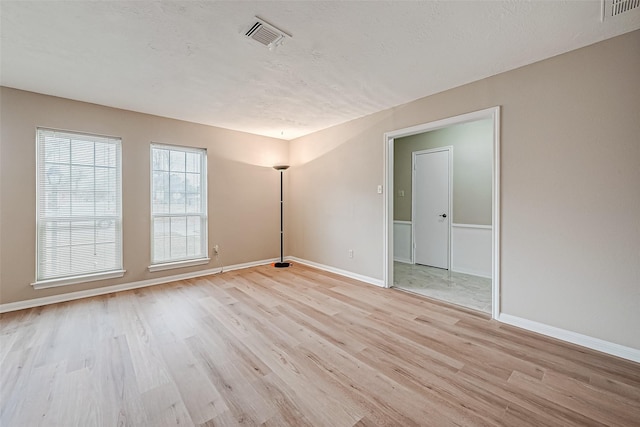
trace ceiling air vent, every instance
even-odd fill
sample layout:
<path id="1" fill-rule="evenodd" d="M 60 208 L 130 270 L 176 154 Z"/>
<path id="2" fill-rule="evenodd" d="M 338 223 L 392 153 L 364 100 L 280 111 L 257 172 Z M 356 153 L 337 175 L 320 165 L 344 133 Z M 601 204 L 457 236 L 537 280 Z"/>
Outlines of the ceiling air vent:
<path id="1" fill-rule="evenodd" d="M 291 36 L 283 31 L 273 26 L 261 19 L 256 17 L 255 21 L 251 24 L 245 34 L 245 36 L 254 40 L 270 48 L 270 49 L 283 43 L 283 41 Z"/>
<path id="2" fill-rule="evenodd" d="M 636 12 L 640 12 L 640 0 L 602 0 L 602 21 L 608 18 L 612 18 L 630 11 L 637 9 Z"/>

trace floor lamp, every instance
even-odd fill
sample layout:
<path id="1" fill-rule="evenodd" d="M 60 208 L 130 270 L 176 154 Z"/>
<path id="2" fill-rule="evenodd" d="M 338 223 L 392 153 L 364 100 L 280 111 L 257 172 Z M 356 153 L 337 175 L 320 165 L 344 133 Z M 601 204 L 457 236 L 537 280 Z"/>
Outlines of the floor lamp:
<path id="1" fill-rule="evenodd" d="M 283 224 L 283 172 L 290 167 L 287 165 L 277 165 L 272 167 L 280 172 L 280 262 L 277 262 L 273 265 L 277 268 L 282 268 L 288 267 L 292 264 L 288 262 L 284 262 L 283 255 L 283 235 L 284 237 Z"/>

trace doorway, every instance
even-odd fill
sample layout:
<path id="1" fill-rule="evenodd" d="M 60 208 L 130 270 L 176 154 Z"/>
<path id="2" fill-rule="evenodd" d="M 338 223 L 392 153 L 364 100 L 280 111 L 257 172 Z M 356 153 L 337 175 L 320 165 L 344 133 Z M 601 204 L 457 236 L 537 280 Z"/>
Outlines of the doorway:
<path id="1" fill-rule="evenodd" d="M 396 234 L 402 239 L 413 239 L 413 233 L 407 233 L 406 229 L 413 227 L 413 218 L 401 218 L 397 221 L 393 211 L 407 210 L 406 199 L 398 198 L 405 195 L 404 187 L 410 184 L 394 185 L 394 168 L 398 166 L 394 157 L 394 148 L 397 141 L 410 136 L 416 136 L 438 130 L 444 131 L 455 126 L 483 120 L 490 125 L 489 162 L 489 176 L 487 208 L 484 213 L 489 219 L 485 221 L 469 219 L 465 216 L 468 210 L 461 207 L 463 203 L 474 204 L 475 191 L 468 197 L 461 198 L 460 190 L 456 198 L 456 188 L 463 188 L 456 177 L 452 182 L 454 196 L 453 209 L 446 213 L 450 227 L 449 238 L 450 246 L 447 263 L 448 270 L 442 268 L 421 273 L 434 276 L 446 271 L 448 281 L 469 282 L 467 273 L 472 276 L 481 277 L 490 288 L 490 301 L 487 306 L 493 318 L 497 318 L 500 312 L 499 241 L 500 230 L 499 203 L 499 128 L 499 106 L 479 111 L 390 132 L 384 135 L 385 151 L 385 179 L 387 191 L 385 199 L 384 216 L 385 242 L 384 287 L 393 287 L 394 271 L 394 252 L 398 253 L 397 257 L 412 267 L 422 267 L 414 263 L 414 253 L 403 253 L 403 247 L 394 238 Z M 482 256 L 472 258 L 470 263 L 461 263 L 464 253 L 459 250 L 461 246 L 473 249 L 475 243 L 468 245 L 456 245 L 461 235 L 470 242 L 478 242 L 485 249 Z M 467 170 L 453 165 L 454 170 Z M 463 156 L 456 156 L 456 161 Z M 463 276 L 453 277 L 459 274 Z"/>

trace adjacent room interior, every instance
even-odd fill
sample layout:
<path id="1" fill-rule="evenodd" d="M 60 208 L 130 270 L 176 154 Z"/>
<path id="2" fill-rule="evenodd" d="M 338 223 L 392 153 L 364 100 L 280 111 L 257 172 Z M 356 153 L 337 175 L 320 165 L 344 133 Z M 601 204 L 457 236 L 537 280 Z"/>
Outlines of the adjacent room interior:
<path id="1" fill-rule="evenodd" d="M 0 425 L 141 426 L 188 425 L 339 426 L 416 425 L 636 425 L 640 417 L 640 83 L 640 2 L 629 0 L 534 2 L 497 0 L 484 2 L 239 1 L 0 2 Z"/>
<path id="2" fill-rule="evenodd" d="M 492 313 L 492 236 L 494 156 L 494 130 L 498 125 L 489 112 L 489 118 L 453 124 L 441 128 L 393 139 L 393 207 L 393 240 L 394 256 L 393 285 L 398 288 L 487 313 Z"/>

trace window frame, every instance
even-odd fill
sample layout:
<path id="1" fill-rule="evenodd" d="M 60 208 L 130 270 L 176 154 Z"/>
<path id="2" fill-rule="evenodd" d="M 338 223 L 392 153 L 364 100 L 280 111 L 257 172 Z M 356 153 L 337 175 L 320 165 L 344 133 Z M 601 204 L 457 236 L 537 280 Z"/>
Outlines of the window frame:
<path id="1" fill-rule="evenodd" d="M 151 272 L 208 264 L 210 261 L 208 250 L 208 192 L 207 187 L 208 173 L 207 160 L 208 154 L 206 148 L 151 142 L 149 151 L 150 157 L 150 182 L 149 186 L 150 216 L 150 264 L 147 269 Z M 197 213 L 190 212 L 176 213 L 154 213 L 154 171 L 154 149 L 158 149 L 188 153 L 197 153 L 200 157 L 200 198 L 201 212 Z M 200 221 L 200 229 L 201 235 L 200 246 L 201 253 L 197 256 L 178 258 L 172 258 L 160 260 L 156 260 L 155 247 L 154 220 L 157 218 L 183 218 L 191 217 L 199 217 Z M 169 180 L 172 172 L 168 169 Z M 185 167 L 184 175 L 191 172 L 187 172 Z"/>
<path id="2" fill-rule="evenodd" d="M 123 277 L 125 273 L 123 261 L 123 222 L 122 207 L 123 203 L 122 188 L 122 139 L 118 137 L 43 127 L 36 127 L 36 181 L 35 185 L 36 201 L 36 229 L 35 280 L 31 285 L 36 289 L 42 289 L 108 279 Z M 116 265 L 113 269 L 64 275 L 44 275 L 42 264 L 45 259 L 43 252 L 45 235 L 43 230 L 44 224 L 58 217 L 44 218 L 43 213 L 45 199 L 42 195 L 47 190 L 44 176 L 45 170 L 45 133 L 53 133 L 69 138 L 70 148 L 73 135 L 79 140 L 85 139 L 89 141 L 113 144 L 115 148 L 115 160 L 116 182 L 115 186 L 116 202 L 116 210 L 115 215 L 110 215 L 116 220 L 116 230 L 115 239 L 117 255 L 114 259 Z M 68 217 L 69 222 L 90 221 L 96 221 L 106 215 L 96 215 L 76 216 L 70 212 Z M 73 159 L 70 158 L 68 163 L 71 171 L 73 168 Z M 91 167 L 95 174 L 96 166 L 95 159 Z M 70 247 L 74 246 L 70 243 Z"/>

